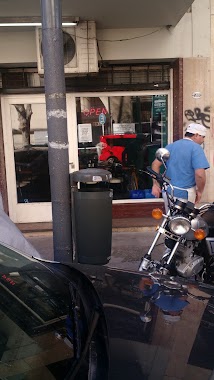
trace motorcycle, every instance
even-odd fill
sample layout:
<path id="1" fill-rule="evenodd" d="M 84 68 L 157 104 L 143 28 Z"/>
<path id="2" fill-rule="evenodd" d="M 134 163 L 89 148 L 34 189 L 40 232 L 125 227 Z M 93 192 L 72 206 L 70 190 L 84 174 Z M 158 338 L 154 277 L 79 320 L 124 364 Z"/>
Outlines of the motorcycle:
<path id="1" fill-rule="evenodd" d="M 162 174 L 157 173 L 147 166 L 146 173 L 160 184 L 163 193 L 166 197 L 166 202 L 168 210 L 165 214 L 159 209 L 154 209 L 152 213 L 153 217 L 157 219 L 163 218 L 162 224 L 158 228 L 157 233 L 153 241 L 149 250 L 142 259 L 139 267 L 139 271 L 144 271 L 157 272 L 164 275 L 177 276 L 188 278 L 194 277 L 201 282 L 214 283 L 214 203 L 206 203 L 198 208 L 191 202 L 178 199 L 174 197 L 174 188 L 170 182 L 170 179 L 166 177 L 166 162 L 171 154 L 165 148 L 161 148 L 156 151 L 156 158 L 161 161 L 165 169 Z M 152 256 L 153 251 L 156 246 L 160 236 L 164 236 L 165 250 L 160 260 L 154 260 Z"/>

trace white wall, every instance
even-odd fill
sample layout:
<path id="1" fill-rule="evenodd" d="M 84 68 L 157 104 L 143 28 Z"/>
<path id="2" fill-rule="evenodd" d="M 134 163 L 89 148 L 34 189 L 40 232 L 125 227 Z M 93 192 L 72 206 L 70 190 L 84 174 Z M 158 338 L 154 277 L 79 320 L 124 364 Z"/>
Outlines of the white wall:
<path id="1" fill-rule="evenodd" d="M 14 32 L 0 32 L 0 63 L 13 63 L 32 62 L 37 62 L 36 51 L 36 42 L 35 31 L 21 31 L 20 32 L 18 28 L 14 28 Z"/>
<path id="2" fill-rule="evenodd" d="M 151 59 L 170 58 L 186 56 L 185 57 L 190 56 L 192 52 L 191 47 L 192 47 L 191 32 L 191 23 L 190 14 L 185 14 L 185 21 L 180 22 L 175 28 L 168 29 L 165 27 L 161 29 L 132 29 L 98 30 L 97 35 L 100 52 L 103 60 L 138 59 Z M 189 36 L 183 40 L 183 35 Z"/>
<path id="3" fill-rule="evenodd" d="M 195 0 L 192 5 L 192 32 L 193 36 L 192 43 L 192 57 L 210 57 L 211 29 L 211 5 L 213 0 Z"/>
<path id="4" fill-rule="evenodd" d="M 97 37 L 99 45 L 100 55 L 99 59 L 108 60 L 156 59 L 173 58 L 182 57 L 186 58 L 193 57 L 210 57 L 210 0 L 195 0 L 192 6 L 192 13 L 186 13 L 177 25 L 173 28 L 161 28 L 148 29 L 143 28 L 139 29 L 111 29 L 97 30 Z M 12 31 L 2 31 L 1 27 L 0 36 L 0 63 L 10 63 L 33 62 L 37 62 L 36 53 L 35 31 L 27 29 L 21 31 L 17 28 Z"/>

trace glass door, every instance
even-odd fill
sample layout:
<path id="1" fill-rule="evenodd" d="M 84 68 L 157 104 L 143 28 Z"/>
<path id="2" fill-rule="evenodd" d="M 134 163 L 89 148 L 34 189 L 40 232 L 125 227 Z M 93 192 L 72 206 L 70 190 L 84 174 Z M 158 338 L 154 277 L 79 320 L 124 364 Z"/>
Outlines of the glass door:
<path id="1" fill-rule="evenodd" d="M 50 184 L 48 165 L 48 139 L 46 117 L 45 97 L 40 95 L 36 96 L 27 95 L 29 96 L 13 96 L 2 98 L 2 105 L 3 127 L 4 138 L 6 169 L 9 208 L 9 213 L 12 220 L 17 223 L 23 223 L 43 221 L 52 221 L 51 209 Z"/>

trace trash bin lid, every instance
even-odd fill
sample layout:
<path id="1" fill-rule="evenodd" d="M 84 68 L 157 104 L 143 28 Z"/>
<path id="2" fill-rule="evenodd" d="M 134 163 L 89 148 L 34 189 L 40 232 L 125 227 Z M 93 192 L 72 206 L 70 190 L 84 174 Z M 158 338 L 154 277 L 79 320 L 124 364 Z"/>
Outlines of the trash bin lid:
<path id="1" fill-rule="evenodd" d="M 94 168 L 88 168 L 86 169 L 82 169 L 78 171 L 76 171 L 70 174 L 70 179 L 71 183 L 78 182 L 84 182 L 82 183 L 91 182 L 109 182 L 112 177 L 112 175 L 110 171 L 104 169 Z"/>

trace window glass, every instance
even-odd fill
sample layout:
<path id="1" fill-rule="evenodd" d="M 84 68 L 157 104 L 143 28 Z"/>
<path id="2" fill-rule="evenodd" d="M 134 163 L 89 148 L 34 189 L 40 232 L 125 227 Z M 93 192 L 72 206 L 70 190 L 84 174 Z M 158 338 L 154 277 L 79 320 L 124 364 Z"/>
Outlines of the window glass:
<path id="1" fill-rule="evenodd" d="M 13 141 L 16 177 L 17 195 L 17 202 L 20 203 L 43 202 L 50 202 L 50 183 L 48 163 L 48 139 L 45 104 L 35 104 L 13 104 L 10 107 Z"/>

